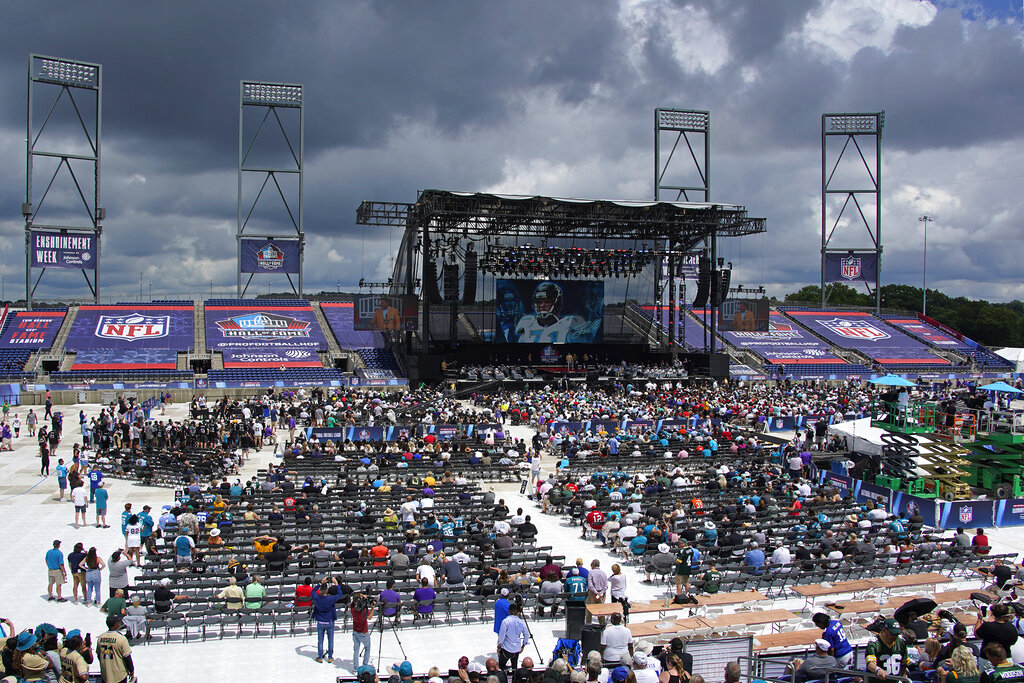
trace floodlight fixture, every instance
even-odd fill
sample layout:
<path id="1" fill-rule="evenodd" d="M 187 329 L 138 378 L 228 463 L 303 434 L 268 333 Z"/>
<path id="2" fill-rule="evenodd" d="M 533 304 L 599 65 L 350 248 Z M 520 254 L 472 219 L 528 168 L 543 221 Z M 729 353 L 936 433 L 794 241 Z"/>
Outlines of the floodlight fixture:
<path id="1" fill-rule="evenodd" d="M 95 89 L 99 89 L 99 65 L 64 59 L 32 55 L 32 78 L 37 81 L 67 86 Z"/>
<path id="2" fill-rule="evenodd" d="M 884 125 L 884 111 L 876 114 L 825 114 L 825 120 L 827 132 L 841 134 L 873 134 L 880 133 Z"/>
<path id="3" fill-rule="evenodd" d="M 663 109 L 657 109 L 658 117 L 658 128 L 665 130 L 700 132 L 706 132 L 710 124 L 709 112 L 693 110 Z"/>
<path id="4" fill-rule="evenodd" d="M 297 84 L 275 83 L 242 81 L 242 105 L 249 105 L 300 108 L 303 102 L 303 85 Z"/>

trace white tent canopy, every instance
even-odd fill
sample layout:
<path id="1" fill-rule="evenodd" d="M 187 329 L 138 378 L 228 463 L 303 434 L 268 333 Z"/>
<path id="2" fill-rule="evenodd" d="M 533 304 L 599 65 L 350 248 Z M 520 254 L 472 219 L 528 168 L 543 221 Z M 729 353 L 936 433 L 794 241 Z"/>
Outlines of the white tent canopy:
<path id="1" fill-rule="evenodd" d="M 1024 348 L 1012 347 L 1007 347 L 994 352 L 999 356 L 1016 364 L 1015 372 L 1024 372 Z"/>

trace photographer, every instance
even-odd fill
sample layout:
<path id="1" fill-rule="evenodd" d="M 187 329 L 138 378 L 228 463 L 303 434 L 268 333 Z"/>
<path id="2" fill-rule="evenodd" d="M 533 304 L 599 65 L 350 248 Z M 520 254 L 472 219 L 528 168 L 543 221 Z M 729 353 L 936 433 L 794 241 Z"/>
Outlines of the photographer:
<path id="1" fill-rule="evenodd" d="M 321 664 L 324 660 L 324 636 L 326 635 L 328 643 L 327 652 L 327 663 L 333 663 L 334 637 L 334 631 L 337 614 L 335 606 L 338 601 L 342 599 L 343 595 L 338 586 L 337 580 L 330 577 L 325 577 L 315 591 L 312 597 L 313 607 L 313 618 L 317 625 L 318 649 L 318 655 L 316 661 Z"/>
<path id="2" fill-rule="evenodd" d="M 362 649 L 363 660 L 362 665 L 369 665 L 371 644 L 369 624 L 373 616 L 376 600 L 362 593 L 358 593 L 353 597 L 350 609 L 352 617 L 353 660 L 352 669 L 356 670 L 359 666 L 360 647 Z"/>

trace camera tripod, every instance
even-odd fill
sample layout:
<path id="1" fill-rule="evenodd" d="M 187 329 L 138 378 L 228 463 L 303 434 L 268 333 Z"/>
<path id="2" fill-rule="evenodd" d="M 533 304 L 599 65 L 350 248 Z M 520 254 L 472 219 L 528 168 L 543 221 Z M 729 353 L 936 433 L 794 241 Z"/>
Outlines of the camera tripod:
<path id="1" fill-rule="evenodd" d="M 382 649 L 384 633 L 385 612 L 385 603 L 379 603 L 380 607 L 377 619 L 377 629 L 379 634 L 378 645 L 377 663 L 376 668 L 379 673 L 380 670 L 380 664 L 382 656 Z M 408 659 L 402 642 L 398 634 L 398 630 L 395 625 L 395 621 L 400 617 L 401 611 L 400 602 L 395 608 L 395 614 L 387 618 L 390 622 L 390 630 L 395 637 L 398 644 L 404 660 Z M 354 661 L 355 668 L 359 668 L 358 667 Z"/>
<path id="2" fill-rule="evenodd" d="M 521 595 L 517 594 L 515 597 L 515 603 L 518 605 L 520 612 L 518 616 L 523 622 L 526 628 L 531 641 L 534 645 L 538 656 L 538 661 L 544 661 L 544 657 L 541 652 L 533 633 L 528 619 L 525 614 L 525 603 Z"/>

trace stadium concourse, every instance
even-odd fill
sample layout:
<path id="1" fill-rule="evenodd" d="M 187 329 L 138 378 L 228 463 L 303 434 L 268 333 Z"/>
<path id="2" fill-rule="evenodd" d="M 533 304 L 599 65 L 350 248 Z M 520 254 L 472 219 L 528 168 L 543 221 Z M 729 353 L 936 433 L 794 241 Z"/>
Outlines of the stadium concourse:
<path id="1" fill-rule="evenodd" d="M 74 507 L 68 502 L 57 502 L 57 476 L 39 477 L 38 447 L 23 429 L 12 450 L 0 455 L 0 542 L 7 549 L 0 599 L 0 616 L 11 620 L 18 630 L 45 622 L 68 629 L 77 628 L 97 636 L 105 630 L 104 615 L 93 606 L 47 601 L 45 554 L 59 538 L 66 556 L 77 542 L 96 547 L 103 558 L 123 545 L 118 518 L 127 501 L 137 510 L 149 504 L 156 513 L 172 501 L 170 489 L 146 487 L 125 480 L 108 478 L 110 528 L 73 527 Z M 316 635 L 249 638 L 208 639 L 202 642 L 133 644 L 133 657 L 138 678 L 144 682 L 186 680 L 254 681 L 294 679 L 331 682 L 339 675 L 352 675 L 350 629 L 338 622 L 334 664 L 317 663 Z M 481 664 L 495 655 L 495 636 L 490 618 L 471 624 L 444 625 L 440 621 L 422 629 L 407 626 L 396 633 L 389 629 L 371 634 L 372 664 L 378 666 L 383 679 L 393 665 L 409 659 L 418 675 L 436 665 L 442 672 L 456 668 L 460 656 Z M 518 483 L 485 484 L 513 511 L 522 506 L 538 527 L 537 545 L 550 546 L 570 564 L 579 556 L 587 564 L 598 558 L 604 568 L 621 561 L 629 595 L 633 603 L 663 598 L 666 586 L 644 583 L 642 567 L 625 561 L 589 540 L 581 539 L 579 526 L 570 526 L 564 516 L 541 514 L 540 506 L 519 493 Z M 536 660 L 538 668 L 549 660 L 558 639 L 563 636 L 564 620 L 536 619 L 528 618 L 533 638 L 522 654 Z M 54 406 L 65 414 L 65 438 L 51 461 L 51 473 L 59 457 L 69 460 L 72 443 L 81 439 L 75 418 L 81 409 L 90 417 L 99 413 L 100 405 Z M 1012 529 L 989 529 L 990 543 L 998 553 L 1024 552 L 1024 537 Z M 245 480 L 275 460 L 269 448 L 257 453 L 242 467 L 241 476 Z M 773 601 L 768 607 L 798 611 L 804 607 L 800 598 Z M 177 420 L 187 418 L 187 405 L 175 403 L 167 408 L 167 417 Z M 534 431 L 525 425 L 508 427 L 511 436 L 529 441 Z M 660 620 L 656 612 L 633 615 L 631 623 Z M 543 476 L 552 469 L 553 458 L 543 459 Z M 30 406 L 11 408 L 23 417 Z M 976 579 L 961 587 L 981 587 Z M 724 607 L 724 616 L 734 612 L 732 605 Z M 139 570 L 129 569 L 133 584 Z M 65 597 L 70 594 L 71 584 L 65 585 Z"/>

